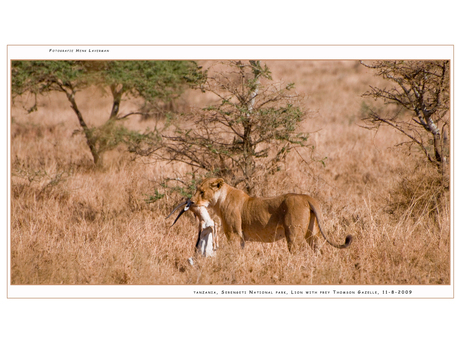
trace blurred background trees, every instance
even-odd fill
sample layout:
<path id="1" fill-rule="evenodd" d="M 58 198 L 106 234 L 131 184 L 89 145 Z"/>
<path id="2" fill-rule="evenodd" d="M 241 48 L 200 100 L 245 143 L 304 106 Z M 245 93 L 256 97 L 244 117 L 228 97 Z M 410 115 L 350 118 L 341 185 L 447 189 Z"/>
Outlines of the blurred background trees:
<path id="1" fill-rule="evenodd" d="M 133 115 L 151 116 L 164 113 L 165 105 L 180 96 L 187 86 L 199 81 L 203 76 L 200 71 L 200 67 L 194 61 L 101 61 L 55 60 L 51 61 L 12 61 L 12 89 L 13 101 L 16 97 L 26 94 L 32 94 L 35 101 L 33 105 L 27 109 L 29 113 L 37 110 L 37 98 L 51 92 L 61 92 L 65 94 L 73 111 L 77 117 L 88 147 L 91 152 L 93 160 L 96 165 L 102 165 L 102 159 L 103 153 L 114 148 L 131 137 L 136 137 L 136 133 L 129 131 L 118 121 Z M 89 127 L 76 97 L 78 93 L 93 85 L 101 85 L 107 89 L 112 100 L 111 112 L 107 114 L 107 121 L 100 127 Z M 140 98 L 144 100 L 143 104 L 137 111 L 126 113 L 120 113 L 120 104 L 128 98 Z"/>
<path id="2" fill-rule="evenodd" d="M 207 79 L 202 79 L 203 83 L 193 85 L 203 92 L 214 95 L 215 101 L 202 108 L 186 114 L 178 114 L 171 122 L 172 131 L 162 133 L 160 142 L 155 150 L 136 149 L 136 153 L 151 155 L 159 160 L 182 162 L 195 169 L 200 169 L 208 174 L 225 178 L 227 182 L 235 186 L 241 183 L 243 187 L 250 192 L 254 185 L 254 178 L 261 175 L 272 174 L 280 169 L 280 165 L 292 148 L 306 146 L 308 134 L 298 132 L 298 126 L 305 117 L 306 112 L 302 107 L 302 97 L 294 92 L 294 84 L 286 84 L 272 80 L 270 70 L 258 61 L 243 62 L 239 61 L 229 61 L 215 64 L 205 71 Z"/>
<path id="3" fill-rule="evenodd" d="M 370 86 L 370 90 L 362 96 L 382 100 L 387 105 L 391 104 L 395 108 L 375 110 L 365 105 L 365 120 L 370 128 L 378 128 L 381 124 L 390 126 L 404 134 L 409 140 L 405 143 L 411 146 L 416 145 L 429 161 L 435 165 L 443 175 L 448 173 L 447 165 L 449 160 L 450 96 L 450 61 L 446 60 L 437 61 L 423 60 L 411 60 L 407 61 L 377 61 L 368 63 L 360 62 L 365 66 L 376 71 L 377 75 L 390 82 L 388 87 L 380 87 Z"/>
<path id="4" fill-rule="evenodd" d="M 138 156 L 149 157 L 158 162 L 180 162 L 186 164 L 192 172 L 192 177 L 186 184 L 194 186 L 196 172 L 199 177 L 207 175 L 224 177 L 232 185 L 240 184 L 249 192 L 253 187 L 255 177 L 274 173 L 279 170 L 287 154 L 294 148 L 307 146 L 308 135 L 297 130 L 306 113 L 302 103 L 302 97 L 295 92 L 294 83 L 273 82 L 269 68 L 258 61 L 235 61 L 215 62 L 205 71 L 193 61 L 55 61 L 13 61 L 12 66 L 12 99 L 25 94 L 33 95 L 34 103 L 26 109 L 30 113 L 37 110 L 37 98 L 52 92 L 59 92 L 64 94 L 77 118 L 95 165 L 102 166 L 103 154 L 123 143 L 128 151 Z M 102 86 L 111 99 L 112 106 L 103 125 L 90 127 L 76 95 L 94 85 Z M 211 95 L 210 101 L 201 109 L 191 103 L 186 111 L 180 113 L 169 107 L 170 103 L 182 95 L 187 88 L 192 88 Z M 147 128 L 141 132 L 127 129 L 120 121 L 134 115 L 139 115 L 145 118 L 155 116 L 161 119 L 153 129 Z M 121 103 L 131 98 L 144 102 L 136 110 L 122 113 Z"/>

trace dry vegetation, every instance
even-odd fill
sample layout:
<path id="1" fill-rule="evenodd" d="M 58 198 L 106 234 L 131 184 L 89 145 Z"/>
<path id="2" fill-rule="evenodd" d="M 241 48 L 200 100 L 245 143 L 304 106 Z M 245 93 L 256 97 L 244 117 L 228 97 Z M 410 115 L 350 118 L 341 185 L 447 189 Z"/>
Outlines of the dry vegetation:
<path id="1" fill-rule="evenodd" d="M 382 128 L 376 133 L 359 127 L 362 97 L 369 84 L 378 85 L 380 80 L 358 63 L 350 61 L 318 62 L 268 61 L 274 78 L 296 83 L 298 91 L 306 94 L 305 104 L 312 114 L 302 125 L 302 130 L 312 133 L 310 139 L 315 148 L 312 154 L 307 150 L 291 153 L 282 171 L 272 176 L 261 176 L 254 193 L 262 197 L 288 192 L 307 193 L 320 200 L 325 218 L 326 232 L 338 243 L 349 233 L 355 237 L 349 249 L 339 250 L 324 244 L 322 254 L 315 254 L 308 248 L 296 255 L 289 254 L 285 240 L 272 244 L 247 243 L 244 250 L 232 251 L 220 232 L 221 247 L 216 258 L 199 259 L 193 268 L 186 261 L 193 254 L 197 227 L 191 215 L 184 216 L 172 229 L 164 218 L 180 200 L 179 195 L 169 195 L 153 204 L 145 201 L 166 177 L 182 176 L 188 169 L 177 164 L 155 165 L 147 159 L 133 159 L 121 147 L 106 156 L 103 168 L 94 168 L 82 135 L 72 133 L 79 125 L 65 98 L 55 95 L 44 98 L 38 112 L 28 115 L 18 106 L 13 109 L 11 131 L 11 283 L 16 284 L 450 284 L 450 196 L 440 185 L 440 179 L 419 154 L 396 148 L 396 144 L 405 140 L 396 132 Z M 82 110 L 90 124 L 96 124 L 110 112 L 110 101 L 93 90 L 80 97 L 88 97 Z M 199 94 L 190 91 L 182 102 L 193 105 L 204 101 Z M 153 125 L 146 121 L 130 119 L 127 126 L 140 129 Z"/>

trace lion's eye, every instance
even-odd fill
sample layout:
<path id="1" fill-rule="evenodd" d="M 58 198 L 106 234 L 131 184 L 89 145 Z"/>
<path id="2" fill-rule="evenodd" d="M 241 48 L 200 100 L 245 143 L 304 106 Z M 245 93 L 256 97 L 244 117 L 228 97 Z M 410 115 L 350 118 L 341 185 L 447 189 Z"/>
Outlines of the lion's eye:
<path id="1" fill-rule="evenodd" d="M 200 194 L 202 196 L 204 196 L 204 191 L 201 191 Z"/>

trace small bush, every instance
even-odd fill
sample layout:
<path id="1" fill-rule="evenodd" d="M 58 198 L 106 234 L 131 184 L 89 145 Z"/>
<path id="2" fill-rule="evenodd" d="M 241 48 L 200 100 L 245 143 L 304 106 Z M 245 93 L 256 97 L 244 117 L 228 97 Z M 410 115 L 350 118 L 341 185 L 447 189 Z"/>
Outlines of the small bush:
<path id="1" fill-rule="evenodd" d="M 417 167 L 413 174 L 405 176 L 398 181 L 391 192 L 388 202 L 387 211 L 401 221 L 411 219 L 418 221 L 423 217 L 437 224 L 445 214 L 449 207 L 449 188 L 445 186 L 443 178 L 436 170 L 431 167 L 424 167 L 426 168 Z"/>

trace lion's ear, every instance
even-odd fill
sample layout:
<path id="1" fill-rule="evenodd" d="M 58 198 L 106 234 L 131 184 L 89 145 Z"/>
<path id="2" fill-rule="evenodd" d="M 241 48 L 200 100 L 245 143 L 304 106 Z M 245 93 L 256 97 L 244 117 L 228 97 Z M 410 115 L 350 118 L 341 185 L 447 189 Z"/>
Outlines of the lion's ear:
<path id="1" fill-rule="evenodd" d="M 211 186 L 216 189 L 218 190 L 223 186 L 224 182 L 225 181 L 221 178 L 217 179 L 217 180 L 213 182 Z"/>

